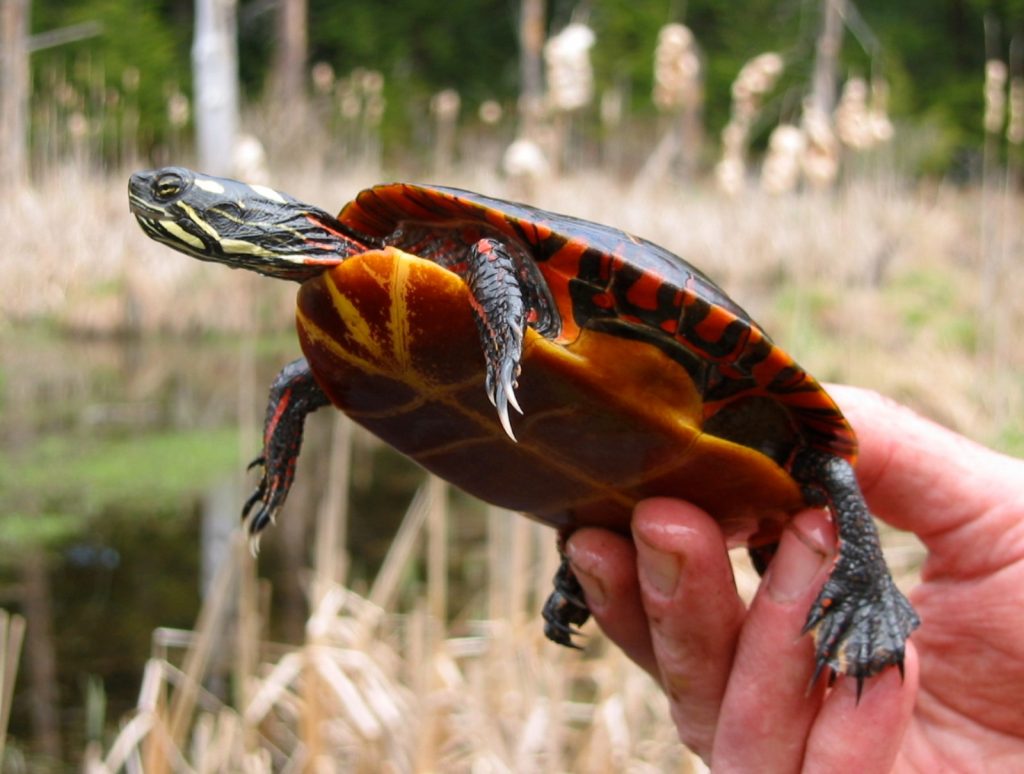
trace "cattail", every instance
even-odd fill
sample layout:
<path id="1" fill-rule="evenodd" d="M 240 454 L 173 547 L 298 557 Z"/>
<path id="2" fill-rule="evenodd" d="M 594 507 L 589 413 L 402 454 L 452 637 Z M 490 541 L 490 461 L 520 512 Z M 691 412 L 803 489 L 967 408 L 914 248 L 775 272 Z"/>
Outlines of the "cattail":
<path id="1" fill-rule="evenodd" d="M 734 155 L 723 155 L 722 159 L 715 165 L 715 176 L 719 189 L 724 193 L 730 196 L 738 195 L 743 189 L 745 185 L 746 171 L 745 161 L 743 157 Z"/>
<path id="2" fill-rule="evenodd" d="M 436 93 L 430 101 L 430 109 L 435 119 L 436 134 L 435 139 L 435 173 L 447 173 L 451 167 L 454 157 L 456 133 L 456 125 L 461 105 L 461 99 L 459 93 L 454 89 L 449 88 Z"/>
<path id="3" fill-rule="evenodd" d="M 1006 99 L 1005 88 L 1007 77 L 1007 67 L 1003 61 L 992 59 L 986 63 L 984 92 L 985 102 L 984 125 L 986 132 L 997 135 L 1002 129 L 1004 120 Z"/>
<path id="4" fill-rule="evenodd" d="M 846 146 L 855 149 L 862 150 L 871 146 L 874 140 L 868 108 L 868 85 L 862 78 L 853 77 L 847 80 L 843 87 L 842 93 L 835 114 L 835 127 L 838 138 Z"/>
<path id="5" fill-rule="evenodd" d="M 778 53 L 766 52 L 747 62 L 741 69 L 732 85 L 733 115 L 752 121 L 760 109 L 763 96 L 771 91 L 784 69 L 784 61 Z"/>
<path id="6" fill-rule="evenodd" d="M 461 105 L 461 99 L 457 91 L 449 88 L 436 93 L 432 98 L 430 102 L 430 109 L 439 122 L 446 123 L 454 122 L 458 115 Z"/>
<path id="7" fill-rule="evenodd" d="M 656 107 L 663 112 L 673 112 L 696 105 L 700 100 L 700 60 L 692 32 L 683 24 L 668 24 L 660 30 L 655 54 L 653 100 Z"/>
<path id="8" fill-rule="evenodd" d="M 723 157 L 714 171 L 720 190 L 734 196 L 742 190 L 746 175 L 746 154 L 750 129 L 761 108 L 762 99 L 774 86 L 784 69 L 784 62 L 781 56 L 773 52 L 766 52 L 747 62 L 741 69 L 732 85 L 732 112 L 730 120 L 722 131 Z"/>
<path id="9" fill-rule="evenodd" d="M 359 79 L 359 87 L 367 98 L 381 94 L 383 90 L 385 82 L 384 74 L 376 70 L 361 70 L 357 70 L 360 76 Z"/>
<path id="10" fill-rule="evenodd" d="M 358 118 L 362 111 L 362 101 L 357 89 L 354 78 L 351 75 L 339 82 L 336 92 L 336 97 L 340 114 L 344 119 L 351 120 Z"/>
<path id="11" fill-rule="evenodd" d="M 804 105 L 802 120 L 802 128 L 806 143 L 802 161 L 802 168 L 805 179 L 813 187 L 821 189 L 831 186 L 838 175 L 839 161 L 839 144 L 830 122 L 829 116 L 808 101 Z"/>
<path id="12" fill-rule="evenodd" d="M 335 83 L 335 73 L 333 68 L 328 62 L 318 62 L 311 68 L 311 78 L 315 92 L 320 95 L 328 95 L 333 91 Z"/>
<path id="13" fill-rule="evenodd" d="M 778 195 L 791 192 L 796 189 L 800 179 L 801 167 L 801 160 L 805 147 L 804 133 L 796 126 L 789 124 L 779 124 L 773 131 L 769 139 L 768 150 L 762 168 L 760 185 L 766 193 Z"/>
<path id="14" fill-rule="evenodd" d="M 557 35 L 550 38 L 544 46 L 549 102 L 554 109 L 563 112 L 573 111 L 589 103 L 593 95 L 593 75 L 589 52 L 596 39 L 592 29 L 581 23 L 571 23 Z"/>
<path id="15" fill-rule="evenodd" d="M 264 146 L 255 136 L 248 134 L 241 134 L 238 138 L 233 154 L 233 172 L 240 179 L 250 183 L 261 184 L 267 184 L 271 181 Z"/>
<path id="16" fill-rule="evenodd" d="M 504 154 L 502 163 L 505 173 L 510 177 L 519 179 L 536 180 L 547 176 L 550 172 L 550 165 L 543 151 L 537 143 L 525 138 L 519 138 L 509 145 Z"/>
<path id="17" fill-rule="evenodd" d="M 504 112 L 500 103 L 497 100 L 489 99 L 481 103 L 478 109 L 478 116 L 481 122 L 487 125 L 495 125 L 501 121 Z"/>

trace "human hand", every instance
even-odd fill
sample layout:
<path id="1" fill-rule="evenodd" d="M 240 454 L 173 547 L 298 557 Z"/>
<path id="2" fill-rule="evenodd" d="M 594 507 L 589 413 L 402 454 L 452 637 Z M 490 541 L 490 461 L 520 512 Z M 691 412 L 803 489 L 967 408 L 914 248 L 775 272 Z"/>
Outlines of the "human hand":
<path id="1" fill-rule="evenodd" d="M 800 634 L 808 611 L 829 570 L 835 544 L 833 528 L 823 511 L 803 511 L 790 525 L 749 610 L 739 598 L 721 531 L 711 517 L 689 503 L 662 499 L 645 500 L 635 508 L 632 540 L 601 529 L 583 528 L 570 536 L 566 549 L 593 616 L 607 635 L 663 686 L 681 740 L 718 771 L 1024 770 L 1024 463 L 983 448 L 874 393 L 835 385 L 830 390 L 859 435 L 860 455 L 856 473 L 872 511 L 894 527 L 918 534 L 928 551 L 920 583 L 909 595 L 923 622 L 907 644 L 904 680 L 894 668 L 867 680 L 858 705 L 855 679 L 840 677 L 830 690 L 823 680 L 806 690 L 814 668 L 812 638 Z"/>

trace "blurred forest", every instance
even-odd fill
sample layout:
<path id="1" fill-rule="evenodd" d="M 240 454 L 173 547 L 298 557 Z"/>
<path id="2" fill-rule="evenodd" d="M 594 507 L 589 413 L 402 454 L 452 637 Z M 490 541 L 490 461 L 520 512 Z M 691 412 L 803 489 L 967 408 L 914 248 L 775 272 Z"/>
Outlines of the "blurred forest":
<path id="1" fill-rule="evenodd" d="M 456 89 L 462 121 L 472 123 L 482 104 L 513 110 L 520 91 L 518 27 L 521 4 L 510 1 L 451 0 L 440 7 L 434 0 L 403 0 L 400 13 L 383 12 L 380 0 L 308 1 L 308 62 L 340 78 L 360 69 L 382 74 L 380 133 L 387 153 L 405 155 L 427 146 L 425 120 L 432 96 L 446 89 Z M 1005 58 L 1012 39 L 1024 32 L 1024 0 L 908 0 L 898 3 L 862 0 L 845 4 L 844 38 L 837 75 L 886 80 L 889 91 L 889 109 L 894 121 L 923 129 L 918 141 L 927 145 L 914 159 L 912 172 L 967 174 L 974 171 L 983 141 L 981 84 L 986 58 Z M 726 4 L 713 0 L 607 0 L 592 2 L 551 0 L 541 6 L 546 30 L 553 34 L 573 21 L 584 21 L 597 36 L 591 55 L 596 95 L 624 102 L 628 116 L 654 119 L 652 55 L 660 28 L 671 22 L 684 22 L 694 33 L 703 58 L 704 123 L 709 134 L 716 134 L 730 118 L 730 85 L 744 63 L 763 50 L 780 52 L 787 64 L 769 111 L 775 121 L 793 118 L 810 81 L 822 4 L 814 0 L 751 0 Z M 189 118 L 183 96 L 191 94 L 190 50 L 194 23 L 194 4 L 171 0 L 125 3 L 114 0 L 35 0 L 31 5 L 31 31 L 36 37 L 64 28 L 91 30 L 86 38 L 36 51 L 31 60 L 35 96 L 52 95 L 68 109 L 76 101 L 101 99 L 104 112 L 137 111 L 137 141 L 145 156 L 176 142 Z M 242 0 L 237 6 L 240 79 L 244 104 L 258 104 L 271 90 L 280 4 L 266 0 Z M 752 139 L 764 145 L 772 120 Z M 110 137 L 102 155 L 110 160 L 117 146 Z M 1022 67 L 1019 41 L 1012 68 Z M 36 127 L 46 124 L 36 105 Z"/>

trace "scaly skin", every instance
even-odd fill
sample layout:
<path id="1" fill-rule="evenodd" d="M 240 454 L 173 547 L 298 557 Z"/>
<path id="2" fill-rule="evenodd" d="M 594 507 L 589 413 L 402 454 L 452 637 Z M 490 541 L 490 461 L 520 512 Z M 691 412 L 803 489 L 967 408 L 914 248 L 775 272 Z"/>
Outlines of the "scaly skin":
<path id="1" fill-rule="evenodd" d="M 264 442 L 262 454 L 248 467 L 262 466 L 262 474 L 257 487 L 243 506 L 242 516 L 247 522 L 249 532 L 255 542 L 261 532 L 274 521 L 293 483 L 296 465 L 301 448 L 305 419 L 308 414 L 331 403 L 316 382 L 304 357 L 287 364 L 277 376 L 271 386 L 264 428 Z"/>
<path id="2" fill-rule="evenodd" d="M 849 463 L 841 458 L 806 450 L 798 456 L 793 472 L 795 479 L 805 482 L 809 502 L 814 502 L 820 497 L 833 515 L 838 537 L 838 554 L 832 572 L 810 610 L 803 632 L 812 632 L 816 646 L 816 667 L 811 683 L 815 682 L 826 666 L 838 673 L 848 674 L 856 678 L 859 696 L 865 678 L 876 674 L 889 665 L 896 665 L 902 670 L 906 638 L 920 625 L 920 620 L 907 599 L 895 586 L 883 556 L 876 527 Z"/>

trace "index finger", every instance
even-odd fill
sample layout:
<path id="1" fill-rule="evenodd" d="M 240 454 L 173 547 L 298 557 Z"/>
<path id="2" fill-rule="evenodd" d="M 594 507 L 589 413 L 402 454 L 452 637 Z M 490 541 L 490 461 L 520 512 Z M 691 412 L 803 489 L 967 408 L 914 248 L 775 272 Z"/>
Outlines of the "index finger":
<path id="1" fill-rule="evenodd" d="M 860 449 L 856 470 L 865 496 L 876 514 L 897 528 L 915 532 L 927 543 L 929 537 L 953 530 L 996 506 L 1018 498 L 1021 462 L 992 451 L 917 414 L 910 409 L 873 391 L 842 385 L 828 385 L 828 389 L 857 433 Z"/>

